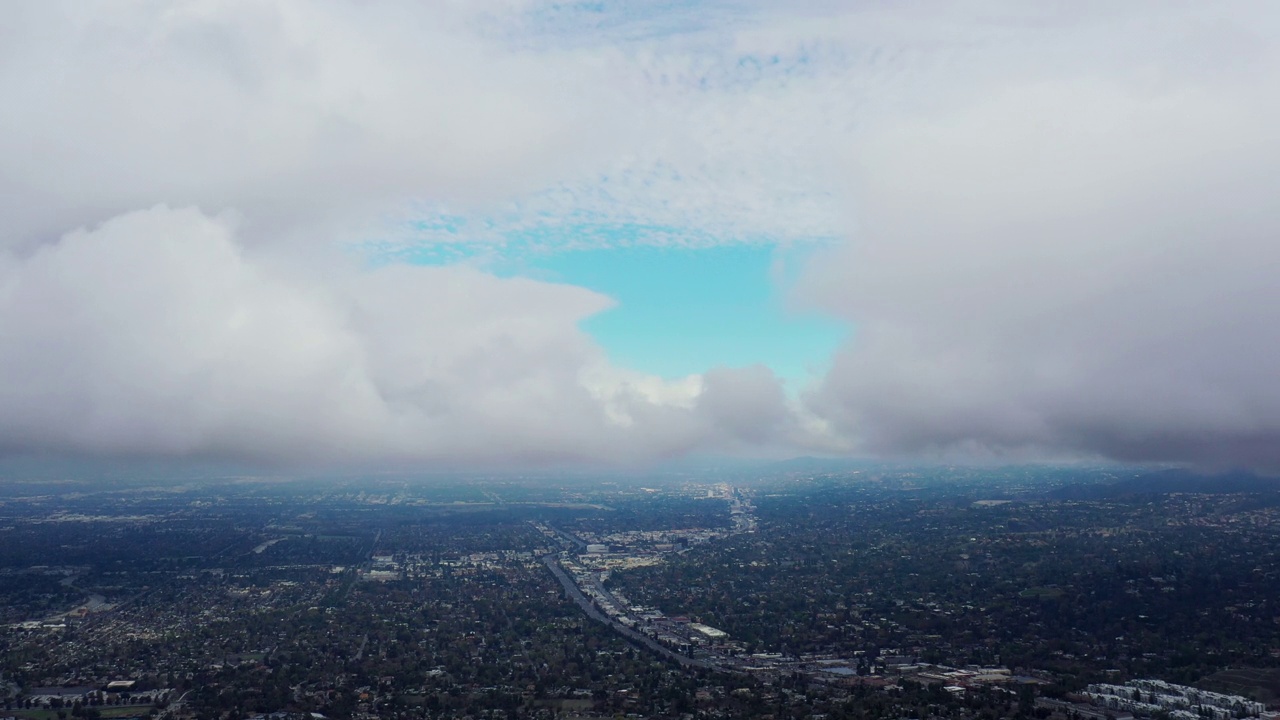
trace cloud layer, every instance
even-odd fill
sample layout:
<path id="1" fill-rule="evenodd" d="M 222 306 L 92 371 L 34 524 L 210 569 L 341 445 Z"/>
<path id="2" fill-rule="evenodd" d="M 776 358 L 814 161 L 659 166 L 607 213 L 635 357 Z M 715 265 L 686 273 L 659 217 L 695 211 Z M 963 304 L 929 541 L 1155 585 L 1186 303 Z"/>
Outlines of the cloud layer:
<path id="1" fill-rule="evenodd" d="M 93 6 L 53 2 L 14 9 L 5 40 L 0 91 L 11 111 L 0 115 L 0 382 L 0 452 L 220 459 L 315 464 L 486 466 L 645 462 L 691 451 L 736 451 L 787 423 L 778 380 L 761 367 L 668 381 L 615 367 L 577 324 L 613 301 L 579 288 L 497 277 L 466 267 L 369 266 L 335 248 L 383 234 L 414 200 L 485 209 L 579 172 L 633 126 L 597 64 L 569 53 L 523 50 L 490 35 L 524 5 L 243 1 L 145 3 L 122 1 Z M 725 415 L 743 405 L 764 413 L 754 421 Z"/>
<path id="2" fill-rule="evenodd" d="M 1046 37 L 1047 48 L 1024 54 L 1034 73 L 978 94 L 938 102 L 929 112 L 869 131 L 850 147 L 861 227 L 844 248 L 825 259 L 810 277 L 817 300 L 857 325 L 856 338 L 841 352 L 825 382 L 811 394 L 812 405 L 872 451 L 904 455 L 957 452 L 1030 457 L 1060 454 L 1280 470 L 1280 387 L 1274 369 L 1280 356 L 1280 287 L 1273 278 L 1280 259 L 1280 182 L 1272 169 L 1280 155 L 1280 61 L 1265 11 L 1251 25 L 1211 16 L 1158 17 L 1147 34 L 1101 69 L 1085 61 L 1039 69 L 1058 41 L 1081 47 L 1119 37 L 1122 27 L 1061 30 Z"/>
<path id="3" fill-rule="evenodd" d="M 78 2 L 53 0 L 10 8 L 0 38 L 0 390 L 0 451 L 378 464 L 640 462 L 691 452 L 777 454 L 822 451 L 937 457 L 1086 457 L 1280 469 L 1280 325 L 1275 321 L 1280 143 L 1280 16 L 1270 4 L 1076 4 L 1059 8 L 1005 2 L 923 7 L 825 2 L 604 3 L 209 0 Z M 632 242 L 684 246 L 738 242 L 840 244 L 816 255 L 792 302 L 846 319 L 854 333 L 824 375 L 795 397 L 765 367 L 720 368 L 672 381 L 617 367 L 577 324 L 613 301 L 581 288 L 496 276 L 466 265 L 396 265 L 396 251 L 523 242 L 596 245 L 624 235 Z"/>
<path id="4" fill-rule="evenodd" d="M 625 127 L 625 115 L 611 105 L 612 95 L 589 64 L 554 52 L 533 57 L 485 39 L 471 27 L 483 17 L 451 3 L 378 3 L 229 0 L 156 3 L 119 0 L 92 5 L 55 0 L 13 8 L 7 13 L 0 87 L 9 111 L 0 115 L 0 205 L 7 243 L 53 239 L 70 228 L 159 203 L 235 209 L 246 219 L 246 232 L 278 239 L 282 233 L 345 233 L 346 239 L 363 238 L 383 213 L 400 213 L 409 200 L 427 198 L 472 207 L 541 187 L 573 171 L 578 163 L 597 154 L 611 132 Z"/>
<path id="5" fill-rule="evenodd" d="M 159 207 L 118 216 L 91 230 L 77 230 L 21 259 L 9 257 L 0 270 L 0 436 L 10 451 L 76 451 L 116 455 L 229 458 L 274 462 L 481 465 L 643 461 L 700 448 L 733 449 L 737 443 L 768 441 L 788 414 L 776 380 L 765 368 L 716 371 L 673 383 L 614 369 L 576 323 L 611 304 L 610 299 L 579 288 L 519 279 L 501 279 L 469 269 L 401 266 L 299 270 L 296 263 L 243 248 L 232 221 L 195 210 Z"/>

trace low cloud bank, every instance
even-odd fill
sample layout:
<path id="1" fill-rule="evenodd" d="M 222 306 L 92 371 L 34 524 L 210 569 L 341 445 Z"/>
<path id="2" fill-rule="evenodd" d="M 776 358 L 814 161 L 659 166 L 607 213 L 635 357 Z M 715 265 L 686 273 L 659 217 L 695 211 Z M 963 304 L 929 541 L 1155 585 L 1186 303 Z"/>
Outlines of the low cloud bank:
<path id="1" fill-rule="evenodd" d="M 612 305 L 610 299 L 578 287 L 496 277 L 464 267 L 358 266 L 342 261 L 307 267 L 237 244 L 234 220 L 161 206 L 116 217 L 95 228 L 77 231 L 28 255 L 0 260 L 0 444 L 12 452 L 67 452 L 133 456 L 203 457 L 290 463 L 475 463 L 479 465 L 642 462 L 693 450 L 730 450 L 772 441 L 789 414 L 778 379 L 765 368 L 720 369 L 674 382 L 614 368 L 577 322 Z"/>

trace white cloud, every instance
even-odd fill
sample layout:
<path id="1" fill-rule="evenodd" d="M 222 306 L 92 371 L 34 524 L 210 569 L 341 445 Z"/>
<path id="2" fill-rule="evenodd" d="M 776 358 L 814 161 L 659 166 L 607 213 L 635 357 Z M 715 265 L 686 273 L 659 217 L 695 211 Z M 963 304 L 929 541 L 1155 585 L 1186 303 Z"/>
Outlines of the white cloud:
<path id="1" fill-rule="evenodd" d="M 639 460 L 695 450 L 755 452 L 817 447 L 907 454 L 954 449 L 1280 466 L 1280 392 L 1269 373 L 1280 349 L 1272 320 L 1277 152 L 1279 15 L 1268 4 L 977 4 L 913 7 L 867 3 L 607 3 L 601 8 L 524 0 L 431 3 L 276 0 L 118 0 L 91 4 L 54 0 L 10 7 L 0 33 L 0 396 L 0 442 L 6 449 L 286 459 L 430 461 Z M 857 332 L 800 409 L 765 368 L 716 369 L 674 383 L 613 366 L 576 324 L 611 301 L 579 288 L 497 278 L 468 268 L 355 267 L 333 248 L 371 239 L 384 248 L 445 241 L 616 243 L 622 225 L 650 243 L 801 242 L 847 236 L 847 247 L 819 256 L 801 300 L 847 319 Z"/>
<path id="2" fill-rule="evenodd" d="M 856 324 L 855 336 L 810 400 L 814 408 L 873 451 L 906 454 L 980 449 L 993 453 L 1074 454 L 1134 460 L 1280 468 L 1280 389 L 1272 371 L 1280 350 L 1274 311 L 1280 295 L 1268 269 L 1280 263 L 1280 218 L 1272 201 L 1280 189 L 1272 168 L 1280 158 L 1280 67 L 1274 11 L 1236 20 L 1173 12 L 1151 17 L 1147 36 L 1133 35 L 1123 58 L 1055 65 L 1059 44 L 1081 48 L 1126 37 L 1127 24 L 1064 28 L 1047 35 L 1045 49 L 1009 48 L 1004 55 L 1025 58 L 999 85 L 933 103 L 928 111 L 890 117 L 849 145 L 861 227 L 844 249 L 824 256 L 810 278 L 813 298 Z"/>
<path id="3" fill-rule="evenodd" d="M 397 213 L 409 199 L 425 197 L 478 207 L 558 179 L 597 152 L 610 134 L 628 125 L 595 71 L 587 64 L 553 52 L 530 56 L 493 44 L 468 29 L 475 19 L 454 5 L 434 3 L 353 3 L 334 0 L 182 0 L 161 4 L 123 0 L 91 4 L 52 1 L 8 9 L 6 48 L 0 68 L 0 94 L 8 111 L 0 115 L 0 203 L 9 242 L 48 239 L 71 227 L 160 202 L 239 210 L 249 220 L 245 231 L 267 235 L 334 228 L 338 221 L 364 226 L 380 213 Z"/>
<path id="4" fill-rule="evenodd" d="M 760 426 L 718 410 L 738 397 L 776 423 L 778 380 L 769 375 L 725 386 L 730 369 L 671 382 L 613 366 L 577 323 L 613 301 L 580 288 L 496 277 L 464 267 L 359 266 L 339 249 L 350 241 L 377 238 L 414 203 L 445 204 L 480 218 L 544 188 L 571 184 L 629 156 L 632 137 L 652 137 L 633 94 L 611 87 L 618 68 L 609 54 L 519 42 L 541 10 L 535 3 L 355 3 L 336 0 L 181 0 L 165 3 L 119 0 L 91 5 L 55 1 L 12 8 L 0 44 L 0 157 L 0 428 L 3 451 L 367 463 L 641 462 L 697 449 L 713 451 L 762 438 Z"/>
<path id="5" fill-rule="evenodd" d="M 762 439 L 763 427 L 745 416 L 760 408 L 761 422 L 779 423 L 779 383 L 768 373 L 722 370 L 673 383 L 608 367 L 600 350 L 575 324 L 612 301 L 588 290 L 521 279 L 500 279 L 463 267 L 388 266 L 366 270 L 330 265 L 322 272 L 279 266 L 279 257 L 241 246 L 232 220 L 163 206 L 118 216 L 94 229 L 76 231 L 26 256 L 6 255 L 0 267 L 0 441 L 8 450 L 248 459 L 285 462 L 448 463 L 633 462 Z"/>

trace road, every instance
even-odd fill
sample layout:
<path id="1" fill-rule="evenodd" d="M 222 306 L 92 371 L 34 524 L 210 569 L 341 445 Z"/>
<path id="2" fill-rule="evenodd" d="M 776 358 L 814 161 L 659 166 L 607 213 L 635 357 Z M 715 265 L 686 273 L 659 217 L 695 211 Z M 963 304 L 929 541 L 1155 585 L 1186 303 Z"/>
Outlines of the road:
<path id="1" fill-rule="evenodd" d="M 705 660 L 693 658 L 680 654 L 663 645 L 652 638 L 622 624 L 610 618 L 596 608 L 590 599 L 583 594 L 574 581 L 557 561 L 553 554 L 543 556 L 542 561 L 561 583 L 567 595 L 575 601 L 588 616 L 595 620 L 606 624 L 625 637 L 653 651 L 686 667 L 694 667 L 726 672 L 731 670 L 721 665 Z"/>

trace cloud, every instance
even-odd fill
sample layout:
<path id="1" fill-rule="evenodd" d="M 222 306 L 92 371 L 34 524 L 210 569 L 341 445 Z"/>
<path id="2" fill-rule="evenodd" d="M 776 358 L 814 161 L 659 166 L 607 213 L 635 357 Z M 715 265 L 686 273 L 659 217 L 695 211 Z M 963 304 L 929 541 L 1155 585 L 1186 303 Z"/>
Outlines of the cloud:
<path id="1" fill-rule="evenodd" d="M 816 411 L 871 451 L 901 455 L 985 452 L 1012 457 L 1079 456 L 1280 470 L 1280 387 L 1274 376 L 1280 341 L 1274 310 L 1280 298 L 1272 271 L 1280 261 L 1280 218 L 1274 202 L 1280 183 L 1272 169 L 1280 158 L 1280 58 L 1276 53 L 1276 13 L 1265 10 L 1248 22 L 1177 12 L 1156 14 L 1120 57 L 1065 63 L 1056 60 L 1063 45 L 1078 49 L 1125 37 L 1126 23 L 1053 28 L 1042 49 L 1007 48 L 994 54 L 1024 58 L 1001 81 L 937 99 L 913 113 L 888 115 L 846 148 L 859 227 L 845 247 L 821 258 L 809 278 L 810 298 L 855 324 L 855 334 L 809 402 Z"/>
<path id="2" fill-rule="evenodd" d="M 7 244 L 48 241 L 68 229 L 162 202 L 177 207 L 193 204 L 215 211 L 233 207 L 246 218 L 246 237 L 345 231 L 348 240 L 381 230 L 382 217 L 401 213 L 407 201 L 426 197 L 467 208 L 488 206 L 567 176 L 603 149 L 611 133 L 626 131 L 627 115 L 590 64 L 556 52 L 526 53 L 486 38 L 474 28 L 485 16 L 458 3 L 358 3 L 335 0 L 183 0 L 161 4 L 123 0 L 92 4 L 55 0 L 9 9 L 0 66 L 0 95 L 9 111 L 0 115 L 0 209 Z"/>
<path id="3" fill-rule="evenodd" d="M 763 439 L 784 412 L 777 380 L 762 370 L 724 370 L 672 382 L 612 368 L 576 322 L 611 305 L 610 299 L 580 288 L 521 279 L 501 279 L 464 267 L 324 265 L 324 270 L 280 264 L 281 257 L 242 246 L 233 219 L 160 206 L 115 217 L 95 228 L 75 231 L 27 256 L 5 255 L 0 266 L 0 442 L 7 451 L 252 460 L 272 462 L 483 465 L 642 462 L 695 449 L 710 450 Z"/>
<path id="4" fill-rule="evenodd" d="M 832 240 L 849 225 L 832 184 L 840 177 L 828 148 L 865 115 L 862 93 L 900 70 L 898 60 L 880 60 L 873 29 L 897 20 L 881 12 L 857 12 L 858 34 L 833 40 L 820 12 L 781 17 L 754 3 L 610 3 L 600 6 L 539 2 L 426 3 L 277 0 L 183 0 L 162 4 L 121 0 L 94 5 L 54 0 L 10 12 L 0 64 L 0 96 L 14 111 L 0 115 L 0 208 L 8 244 L 49 241 L 68 229 L 159 203 L 241 212 L 245 241 L 319 235 L 374 242 L 380 249 L 501 242 L 536 231 L 549 243 L 584 235 L 597 246 L 618 226 L 643 227 L 636 241 L 670 245 Z"/>
<path id="5" fill-rule="evenodd" d="M 883 70 L 858 55 L 850 55 L 811 45 L 815 22 L 808 14 L 781 18 L 750 2 L 648 3 L 622 2 L 601 4 L 541 3 L 508 30 L 535 47 L 573 47 L 574 56 L 598 66 L 634 123 L 615 137 L 614 151 L 581 174 L 564 176 L 499 208 L 465 211 L 443 203 L 419 207 L 426 220 L 400 238 L 415 252 L 424 245 L 458 253 L 457 241 L 483 237 L 493 245 L 547 249 L 627 243 L 680 247 L 704 247 L 731 243 L 826 242 L 841 236 L 850 224 L 838 194 L 839 168 L 829 150 L 833 140 L 844 137 L 860 118 L 861 90 L 877 81 Z M 777 32 L 763 33 L 771 23 Z"/>
<path id="6" fill-rule="evenodd" d="M 116 0 L 93 4 L 56 0 L 10 8 L 0 34 L 0 360 L 0 447 L 12 453 L 32 451 L 332 462 L 479 463 L 641 461 L 687 452 L 843 451 L 1036 457 L 1082 456 L 1276 468 L 1280 389 L 1271 376 L 1280 345 L 1273 322 L 1278 140 L 1280 15 L 1268 5 L 1077 4 L 1060 7 L 997 3 L 912 8 L 886 4 L 725 2 L 564 4 L 527 0 L 356 3 L 337 0 Z M 855 332 L 799 406 L 766 368 L 719 368 L 673 381 L 614 366 L 577 324 L 612 301 L 580 288 L 492 276 L 473 268 L 396 265 L 397 251 L 427 258 L 440 242 L 466 248 L 441 257 L 475 257 L 505 245 L 827 243 L 841 237 L 843 246 L 817 254 L 793 302 L 846 319 Z"/>
<path id="7" fill-rule="evenodd" d="M 785 5 L 744 0 L 738 2 L 658 3 L 535 3 L 503 25 L 507 42 L 543 50 L 570 46 L 574 57 L 598 68 L 634 123 L 614 138 L 613 150 L 580 174 L 565 175 L 496 209 L 460 210 L 446 202 L 419 206 L 424 221 L 400 238 L 416 253 L 426 244 L 448 257 L 469 252 L 457 244 L 482 237 L 503 252 L 625 242 L 680 247 L 701 247 L 732 243 L 826 243 L 849 236 L 863 210 L 852 205 L 846 149 L 876 127 L 937 112 L 979 94 L 999 92 L 1009 84 L 1070 67 L 1102 76 L 1151 47 L 1131 39 L 1151 34 L 1151 25 L 1173 27 L 1167 36 L 1203 19 L 1185 8 L 1087 6 L 1075 12 L 998 3 L 920 7 L 868 3 L 804 2 Z M 1221 39 L 1202 44 L 1201 51 L 1223 58 L 1241 55 L 1240 47 Z"/>
<path id="8" fill-rule="evenodd" d="M 494 276 L 466 266 L 414 267 L 349 250 L 393 237 L 415 206 L 446 206 L 468 218 L 534 214 L 555 223 L 630 201 L 655 208 L 639 184 L 594 203 L 581 191 L 603 177 L 623 177 L 636 148 L 651 147 L 665 131 L 644 119 L 630 64 L 607 47 L 560 48 L 535 40 L 549 8 L 537 2 L 356 3 L 337 0 L 182 0 L 165 4 L 120 0 L 90 6 L 53 0 L 12 9 L 0 34 L 0 157 L 0 421 L 0 452 L 362 465 L 487 465 L 644 462 L 692 451 L 713 452 L 774 443 L 768 431 L 788 425 L 779 381 L 766 371 L 724 369 L 672 381 L 613 366 L 577 323 L 614 302 L 582 288 Z M 486 233 L 473 222 L 451 241 L 483 242 Z M 560 196 L 541 211 L 527 199 Z"/>

